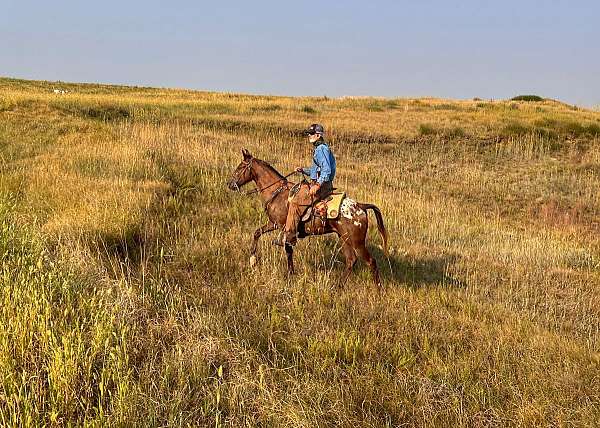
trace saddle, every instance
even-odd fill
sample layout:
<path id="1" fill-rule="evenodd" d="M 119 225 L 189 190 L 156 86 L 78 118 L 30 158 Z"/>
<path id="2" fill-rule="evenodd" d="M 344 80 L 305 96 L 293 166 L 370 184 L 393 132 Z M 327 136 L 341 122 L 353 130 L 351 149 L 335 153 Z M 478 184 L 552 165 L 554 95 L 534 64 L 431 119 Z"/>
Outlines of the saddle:
<path id="1" fill-rule="evenodd" d="M 314 215 L 322 218 L 323 219 L 335 219 L 339 216 L 341 204 L 347 195 L 343 192 L 334 192 L 324 199 L 319 201 L 313 206 L 308 207 L 308 208 L 300 220 L 304 222 L 310 220 L 311 216 Z"/>

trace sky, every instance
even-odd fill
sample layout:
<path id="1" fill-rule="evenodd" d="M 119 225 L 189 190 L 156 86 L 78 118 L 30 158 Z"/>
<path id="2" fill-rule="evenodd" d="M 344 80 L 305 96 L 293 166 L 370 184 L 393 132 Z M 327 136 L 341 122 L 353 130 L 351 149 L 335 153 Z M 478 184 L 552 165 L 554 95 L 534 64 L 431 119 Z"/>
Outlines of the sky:
<path id="1" fill-rule="evenodd" d="M 0 76 L 56 81 L 110 83 L 275 95 L 421 97 L 502 99 L 521 94 L 535 94 L 586 107 L 600 106 L 600 1 L 535 1 L 531 0 L 477 1 L 293 1 L 122 1 L 104 0 L 100 2 L 64 1 L 0 0 Z"/>

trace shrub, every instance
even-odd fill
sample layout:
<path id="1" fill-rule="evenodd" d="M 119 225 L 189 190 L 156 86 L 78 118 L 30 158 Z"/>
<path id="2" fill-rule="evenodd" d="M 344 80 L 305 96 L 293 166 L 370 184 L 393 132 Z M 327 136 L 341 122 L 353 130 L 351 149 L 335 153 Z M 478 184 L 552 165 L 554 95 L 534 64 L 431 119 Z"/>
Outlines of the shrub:
<path id="1" fill-rule="evenodd" d="M 511 97 L 511 101 L 520 101 L 537 102 L 544 101 L 544 98 L 541 97 L 537 95 L 519 95 L 512 98 Z"/>

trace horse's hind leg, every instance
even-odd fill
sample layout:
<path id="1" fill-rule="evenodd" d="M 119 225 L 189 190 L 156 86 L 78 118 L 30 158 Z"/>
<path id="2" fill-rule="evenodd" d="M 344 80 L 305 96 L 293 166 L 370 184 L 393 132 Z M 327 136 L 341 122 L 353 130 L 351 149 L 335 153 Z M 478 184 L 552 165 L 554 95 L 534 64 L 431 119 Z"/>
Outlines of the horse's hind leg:
<path id="1" fill-rule="evenodd" d="M 373 280 L 376 286 L 381 287 L 382 286 L 376 261 L 371 255 L 365 245 L 364 241 L 355 249 L 360 256 L 368 265 L 370 269 L 372 274 Z"/>
<path id="2" fill-rule="evenodd" d="M 276 225 L 272 222 L 268 222 L 268 223 L 256 229 L 253 236 L 253 240 L 250 253 L 251 253 L 250 260 L 250 266 L 253 267 L 256 265 L 257 260 L 256 255 L 257 251 L 257 247 L 259 239 L 263 234 L 270 232 L 276 229 Z"/>
<path id="3" fill-rule="evenodd" d="M 292 245 L 286 243 L 285 245 L 285 249 L 287 256 L 287 261 L 288 275 L 292 275 L 294 274 L 293 253 L 293 249 Z"/>
<path id="4" fill-rule="evenodd" d="M 357 260 L 357 256 L 355 251 L 349 239 L 342 239 L 342 251 L 343 251 L 346 263 L 346 269 L 342 275 L 338 284 L 338 287 L 341 288 L 344 286 L 349 276 L 352 272 L 352 270 Z"/>

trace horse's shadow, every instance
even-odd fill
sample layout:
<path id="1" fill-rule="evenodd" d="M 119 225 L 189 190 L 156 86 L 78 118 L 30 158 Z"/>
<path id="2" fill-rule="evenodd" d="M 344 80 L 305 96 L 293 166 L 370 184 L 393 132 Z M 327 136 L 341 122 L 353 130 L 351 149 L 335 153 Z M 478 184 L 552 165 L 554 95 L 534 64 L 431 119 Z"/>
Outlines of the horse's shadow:
<path id="1" fill-rule="evenodd" d="M 431 285 L 438 285 L 449 286 L 459 288 L 464 288 L 467 284 L 459 279 L 452 276 L 448 273 L 448 268 L 459 260 L 459 256 L 454 254 L 446 254 L 437 256 L 425 257 L 401 257 L 394 255 L 386 256 L 380 248 L 372 246 L 369 250 L 374 258 L 376 258 L 382 279 L 389 284 L 392 281 L 406 284 L 410 287 L 415 288 Z"/>
<path id="2" fill-rule="evenodd" d="M 373 246 L 368 248 L 372 256 L 376 259 L 381 278 L 385 284 L 396 283 L 402 284 L 412 288 L 416 288 L 433 285 L 438 285 L 462 288 L 466 286 L 465 282 L 452 276 L 448 272 L 448 268 L 454 264 L 459 260 L 459 256 L 454 254 L 447 254 L 438 256 L 424 257 L 404 257 L 392 254 L 387 257 L 381 248 Z M 343 266 L 343 257 L 338 250 L 335 242 L 329 242 L 326 246 L 326 250 L 333 259 Z M 357 264 L 354 268 L 354 272 L 357 273 L 359 269 L 368 269 L 362 259 L 359 259 Z"/>

